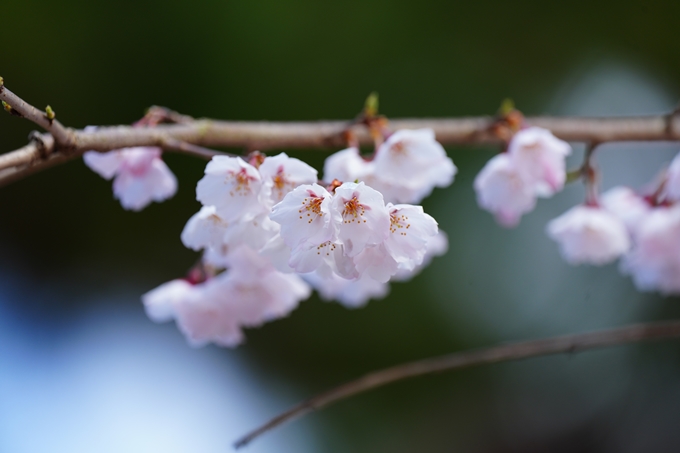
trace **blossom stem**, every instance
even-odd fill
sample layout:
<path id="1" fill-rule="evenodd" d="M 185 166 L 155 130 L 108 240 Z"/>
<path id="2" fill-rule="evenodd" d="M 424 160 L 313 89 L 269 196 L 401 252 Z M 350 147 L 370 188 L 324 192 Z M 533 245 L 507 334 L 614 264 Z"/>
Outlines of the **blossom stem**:
<path id="1" fill-rule="evenodd" d="M 310 412 L 330 405 L 336 402 L 372 389 L 405 379 L 464 368 L 541 356 L 576 352 L 645 341 L 675 339 L 680 337 L 680 320 L 672 321 L 638 324 L 619 328 L 519 342 L 436 357 L 403 364 L 367 374 L 360 378 L 344 384 L 309 399 L 284 412 L 237 440 L 234 445 L 239 448 L 244 446 L 262 434 L 286 422 Z"/>

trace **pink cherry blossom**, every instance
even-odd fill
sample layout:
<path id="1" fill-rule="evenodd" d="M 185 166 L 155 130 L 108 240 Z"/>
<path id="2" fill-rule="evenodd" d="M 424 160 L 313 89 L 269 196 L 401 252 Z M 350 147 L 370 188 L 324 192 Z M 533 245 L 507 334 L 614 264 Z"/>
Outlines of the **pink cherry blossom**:
<path id="1" fill-rule="evenodd" d="M 421 264 L 428 249 L 427 244 L 433 236 L 437 235 L 438 229 L 437 222 L 430 216 L 424 212 L 421 206 L 401 204 L 396 205 L 388 204 L 387 208 L 390 214 L 390 233 L 384 243 L 386 248 L 394 259 L 403 267 L 414 267 Z"/>
<path id="2" fill-rule="evenodd" d="M 376 299 L 385 297 L 389 292 L 390 286 L 385 283 L 381 283 L 366 276 L 355 279 L 345 279 L 333 274 L 329 276 L 322 276 L 317 273 L 302 274 L 302 276 L 309 284 L 316 289 L 322 299 L 328 301 L 336 300 L 348 308 L 358 308 L 364 306 L 371 298 Z"/>
<path id="3" fill-rule="evenodd" d="M 198 183 L 196 190 L 197 198 L 202 204 L 215 206 L 217 214 L 227 222 L 254 216 L 260 213 L 265 209 L 258 201 L 262 185 L 262 178 L 257 169 L 239 157 L 215 156 L 206 166 L 205 175 Z"/>
<path id="4" fill-rule="evenodd" d="M 666 182 L 664 188 L 664 193 L 668 199 L 675 201 L 680 201 L 680 153 L 673 159 L 666 173 Z"/>
<path id="5" fill-rule="evenodd" d="M 572 208 L 558 218 L 552 220 L 547 227 L 547 234 L 559 244 L 562 254 L 566 261 L 572 264 L 586 263 L 600 265 L 613 261 L 629 250 L 631 243 L 628 233 L 623 222 L 606 210 L 592 206 L 580 205 Z"/>
<path id="6" fill-rule="evenodd" d="M 358 180 L 364 181 L 366 177 L 374 173 L 374 163 L 366 160 L 360 155 L 359 150 L 355 147 L 351 147 L 335 153 L 328 157 L 324 163 L 324 178 L 328 183 L 336 179 L 342 182 L 350 182 Z"/>
<path id="7" fill-rule="evenodd" d="M 169 321 L 175 317 L 176 307 L 187 300 L 199 298 L 200 294 L 191 283 L 182 279 L 176 279 L 165 283 L 143 295 L 142 300 L 147 314 L 154 322 L 164 322 Z"/>
<path id="8" fill-rule="evenodd" d="M 317 180 L 317 171 L 307 164 L 298 159 L 288 157 L 284 152 L 275 156 L 265 158 L 259 169 L 263 182 L 263 202 L 267 205 L 272 206 L 282 200 L 286 194 L 295 188 L 303 184 L 314 184 Z"/>
<path id="9" fill-rule="evenodd" d="M 651 210 L 638 224 L 635 231 L 635 243 L 632 249 L 623 259 L 621 263 L 621 269 L 623 273 L 631 275 L 637 288 L 642 291 L 652 291 L 657 290 L 663 294 L 680 294 L 680 206 L 660 207 Z"/>
<path id="10" fill-rule="evenodd" d="M 409 181 L 418 180 L 419 184 L 431 183 L 430 192 L 434 186 L 443 187 L 450 185 L 457 170 L 452 161 L 447 156 L 443 147 L 436 141 L 434 131 L 430 129 L 409 130 L 405 129 L 394 132 L 378 149 L 374 160 L 377 174 L 383 179 L 395 179 L 403 181 Z"/>
<path id="11" fill-rule="evenodd" d="M 173 196 L 177 189 L 177 179 L 161 158 L 161 149 L 154 147 L 135 147 L 101 153 L 93 151 L 84 152 L 83 158 L 86 165 L 106 179 L 114 178 L 113 188 L 115 197 L 119 199 L 125 209 L 139 211 L 154 201 L 160 202 Z"/>
<path id="12" fill-rule="evenodd" d="M 399 271 L 392 276 L 391 281 L 408 281 L 420 272 L 422 269 L 430 264 L 434 257 L 444 255 L 448 250 L 448 238 L 445 232 L 439 229 L 437 234 L 429 237 L 426 245 L 427 249 L 422 262 L 413 269 L 408 269 L 400 265 Z"/>
<path id="13" fill-rule="evenodd" d="M 617 186 L 607 191 L 600 196 L 599 201 L 602 207 L 616 216 L 625 224 L 631 234 L 635 232 L 639 223 L 649 214 L 652 209 L 651 205 L 641 196 L 637 194 L 630 188 L 621 186 Z"/>
<path id="14" fill-rule="evenodd" d="M 508 227 L 517 225 L 522 215 L 534 209 L 536 202 L 536 197 L 534 187 L 526 181 L 514 165 L 511 158 L 506 152 L 495 156 L 488 162 L 475 179 L 474 183 L 478 204 L 483 208 L 495 214 L 497 221 L 502 225 Z"/>
<path id="15" fill-rule="evenodd" d="M 320 243 L 307 241 L 300 244 L 292 250 L 290 255 L 289 266 L 297 272 L 302 273 L 316 272 L 321 275 L 327 276 L 333 273 L 347 279 L 355 278 L 359 275 L 352 259 L 344 253 L 344 249 L 343 245 L 337 242 L 327 241 Z"/>
<path id="16" fill-rule="evenodd" d="M 224 244 L 224 236 L 229 224 L 216 214 L 216 210 L 214 206 L 203 206 L 200 211 L 191 217 L 185 226 L 181 234 L 181 238 L 182 242 L 185 246 L 194 250 L 209 249 L 207 248 L 220 249 Z"/>
<path id="17" fill-rule="evenodd" d="M 344 247 L 345 255 L 352 257 L 358 255 L 366 247 L 377 245 L 384 241 L 389 233 L 390 217 L 381 194 L 377 191 L 361 183 L 345 183 L 336 189 L 331 204 L 331 208 L 337 218 L 338 228 L 338 240 Z"/>
<path id="18" fill-rule="evenodd" d="M 555 137 L 549 130 L 537 127 L 530 127 L 519 131 L 514 135 L 509 144 L 507 153 L 511 157 L 513 164 L 522 175 L 525 180 L 534 187 L 537 196 L 549 197 L 562 189 L 566 180 L 565 157 L 571 153 L 571 148 L 569 144 Z"/>
<path id="19" fill-rule="evenodd" d="M 281 235 L 284 241 L 289 247 L 294 248 L 304 242 L 318 244 L 334 240 L 337 228 L 330 212 L 331 194 L 324 188 L 316 183 L 311 185 L 302 185 L 287 194 L 282 201 L 274 206 L 271 211 L 270 219 L 281 225 Z"/>

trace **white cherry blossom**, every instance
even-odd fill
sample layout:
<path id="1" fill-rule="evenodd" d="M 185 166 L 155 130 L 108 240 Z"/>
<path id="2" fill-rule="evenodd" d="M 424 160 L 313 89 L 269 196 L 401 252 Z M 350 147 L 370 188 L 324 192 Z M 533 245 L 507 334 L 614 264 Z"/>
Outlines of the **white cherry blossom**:
<path id="1" fill-rule="evenodd" d="M 200 291 L 197 291 L 194 285 L 183 279 L 176 279 L 165 283 L 141 296 L 146 312 L 150 319 L 156 322 L 164 322 L 169 321 L 175 317 L 176 307 L 188 300 L 192 300 L 200 297 Z"/>
<path id="2" fill-rule="evenodd" d="M 367 186 L 363 182 L 357 183 L 345 183 L 335 189 L 335 193 L 332 199 L 331 208 L 336 216 L 338 224 L 338 240 L 344 247 L 345 254 L 351 257 L 358 255 L 366 247 L 380 244 L 386 239 L 389 233 L 390 217 L 381 194 L 377 191 Z"/>
<path id="3" fill-rule="evenodd" d="M 422 263 L 428 248 L 427 243 L 433 236 L 437 235 L 438 229 L 437 222 L 430 216 L 424 212 L 422 206 L 400 204 L 396 205 L 388 204 L 387 208 L 390 214 L 390 233 L 384 243 L 387 250 L 400 265 L 413 268 Z"/>
<path id="4" fill-rule="evenodd" d="M 571 148 L 569 144 L 555 137 L 549 130 L 537 127 L 530 127 L 519 131 L 511 138 L 507 153 L 511 157 L 513 164 L 522 175 L 525 180 L 534 187 L 536 195 L 544 197 L 550 196 L 563 188 L 566 178 L 565 157 L 571 153 Z"/>
<path id="5" fill-rule="evenodd" d="M 635 243 L 632 249 L 623 259 L 621 263 L 621 269 L 623 273 L 631 275 L 637 288 L 642 291 L 652 291 L 656 290 L 664 294 L 680 294 L 680 206 L 660 207 L 651 210 L 639 223 L 636 228 Z"/>
<path id="6" fill-rule="evenodd" d="M 434 257 L 444 255 L 448 250 L 448 238 L 445 232 L 440 229 L 437 234 L 428 238 L 426 252 L 422 262 L 413 269 L 406 269 L 405 267 L 401 266 L 395 275 L 392 276 L 391 281 L 408 281 L 420 272 L 422 269 L 430 264 Z"/>
<path id="7" fill-rule="evenodd" d="M 506 152 L 495 156 L 487 163 L 475 179 L 474 183 L 478 204 L 483 208 L 493 213 L 500 224 L 508 227 L 517 225 L 522 215 L 534 209 L 536 202 L 535 190 L 524 178 L 514 165 L 510 157 Z"/>
<path id="8" fill-rule="evenodd" d="M 353 260 L 344 253 L 343 245 L 337 242 L 327 241 L 320 243 L 306 241 L 292 250 L 290 257 L 289 266 L 299 273 L 307 273 L 316 271 L 320 275 L 327 276 L 334 273 L 344 278 L 349 279 L 358 277 L 358 273 Z"/>
<path id="9" fill-rule="evenodd" d="M 115 197 L 120 200 L 122 206 L 126 209 L 138 211 L 145 207 L 153 201 L 160 202 L 173 196 L 177 189 L 177 179 L 161 158 L 161 149 L 154 147 L 133 147 L 101 153 L 93 151 L 84 152 L 83 158 L 86 165 L 106 179 L 114 178 L 113 188 Z"/>
<path id="10" fill-rule="evenodd" d="M 303 184 L 312 184 L 316 182 L 318 172 L 312 167 L 298 159 L 289 157 L 284 153 L 271 157 L 266 157 L 258 169 L 261 175 L 263 182 L 263 202 L 268 205 L 271 206 L 281 201 L 285 195 L 295 188 Z"/>
<path id="11" fill-rule="evenodd" d="M 664 188 L 664 193 L 668 199 L 675 201 L 680 201 L 680 155 L 678 153 L 672 161 L 666 173 L 666 180 Z"/>
<path id="12" fill-rule="evenodd" d="M 388 284 L 376 281 L 367 276 L 363 276 L 359 278 L 350 280 L 342 278 L 336 275 L 322 276 L 317 273 L 302 274 L 302 276 L 309 284 L 316 289 L 322 299 L 326 301 L 337 301 L 347 308 L 358 308 L 363 306 L 371 299 L 376 299 L 386 297 L 390 288 Z"/>
<path id="13" fill-rule="evenodd" d="M 548 223 L 547 230 L 548 235 L 559 244 L 562 254 L 566 261 L 572 264 L 586 263 L 600 265 L 613 261 L 629 250 L 631 244 L 629 236 L 625 226 L 622 221 L 606 210 L 593 206 L 580 205 L 572 208 L 559 217 Z"/>
<path id="14" fill-rule="evenodd" d="M 281 235 L 284 241 L 289 247 L 294 248 L 304 242 L 318 244 L 334 240 L 337 228 L 330 212 L 331 194 L 324 188 L 316 183 L 311 185 L 302 185 L 287 194 L 282 201 L 274 206 L 271 211 L 270 219 L 281 225 Z"/>
<path id="15" fill-rule="evenodd" d="M 367 276 L 376 281 L 383 283 L 388 282 L 392 276 L 399 270 L 399 264 L 385 247 L 385 242 L 375 246 L 366 248 L 354 258 L 354 262 L 359 275 L 363 276 Z"/>
<path id="16" fill-rule="evenodd" d="M 262 178 L 257 169 L 239 157 L 215 156 L 206 166 L 205 175 L 198 183 L 196 190 L 197 198 L 202 204 L 215 206 L 217 214 L 228 222 L 257 215 L 265 209 L 258 201 L 262 185 Z"/>
<path id="17" fill-rule="evenodd" d="M 195 250 L 208 249 L 206 248 L 220 249 L 224 244 L 224 237 L 229 225 L 226 221 L 217 215 L 216 210 L 214 206 L 203 206 L 200 211 L 191 217 L 185 226 L 181 234 L 182 243 L 188 248 Z"/>
<path id="18" fill-rule="evenodd" d="M 442 145 L 436 141 L 434 131 L 430 129 L 409 130 L 405 129 L 397 131 L 391 135 L 387 139 L 377 150 L 374 160 L 377 174 L 383 179 L 392 178 L 405 181 L 410 181 L 414 179 L 427 178 L 436 186 L 443 187 L 450 185 L 457 170 L 452 161 L 448 158 Z"/>
<path id="19" fill-rule="evenodd" d="M 602 207 L 616 216 L 625 224 L 631 234 L 633 235 L 638 225 L 652 209 L 651 205 L 641 196 L 637 194 L 630 188 L 621 186 L 617 186 L 607 191 L 600 196 L 599 201 Z"/>
<path id="20" fill-rule="evenodd" d="M 375 167 L 374 163 L 366 160 L 360 155 L 359 150 L 355 147 L 351 147 L 335 153 L 328 157 L 324 163 L 324 178 L 328 183 L 336 179 L 342 182 L 349 182 L 358 180 L 364 181 L 367 176 L 374 174 Z"/>

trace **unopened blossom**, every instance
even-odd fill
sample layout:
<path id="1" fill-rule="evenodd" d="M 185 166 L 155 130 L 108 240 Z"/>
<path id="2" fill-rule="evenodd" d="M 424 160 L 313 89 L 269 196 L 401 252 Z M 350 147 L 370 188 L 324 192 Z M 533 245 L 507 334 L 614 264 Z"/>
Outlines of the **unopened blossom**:
<path id="1" fill-rule="evenodd" d="M 288 157 L 284 152 L 275 156 L 265 158 L 259 169 L 263 183 L 263 193 L 264 203 L 272 206 L 281 201 L 288 192 L 301 185 L 315 183 L 318 179 L 316 170 L 307 164 L 298 159 Z"/>
<path id="2" fill-rule="evenodd" d="M 518 170 L 507 153 L 503 153 L 495 156 L 487 163 L 475 179 L 474 183 L 478 204 L 483 208 L 493 213 L 500 224 L 508 227 L 517 225 L 522 215 L 534 209 L 536 202 L 536 195 L 533 187 Z"/>
<path id="3" fill-rule="evenodd" d="M 214 206 L 203 206 L 200 211 L 191 217 L 185 226 L 181 234 L 182 243 L 187 247 L 195 250 L 208 249 L 206 248 L 219 249 L 224 245 L 224 237 L 229 224 L 217 214 Z"/>
<path id="4" fill-rule="evenodd" d="M 338 224 L 338 231 L 337 236 L 339 241 L 344 247 L 345 254 L 351 257 L 355 256 L 362 252 L 364 248 L 380 244 L 386 239 L 389 233 L 390 217 L 382 196 L 379 192 L 367 186 L 363 182 L 357 183 L 347 182 L 336 188 L 331 203 L 331 208 L 336 216 Z"/>
<path id="5" fill-rule="evenodd" d="M 603 193 L 599 198 L 600 205 L 606 210 L 610 212 L 620 219 L 626 226 L 630 233 L 634 233 L 641 220 L 652 210 L 652 206 L 641 196 L 636 193 L 630 188 L 621 186 L 617 186 Z"/>
<path id="6" fill-rule="evenodd" d="M 572 264 L 589 263 L 587 264 L 601 265 L 613 261 L 629 250 L 631 244 L 629 236 L 625 226 L 622 221 L 608 211 L 595 206 L 578 205 L 572 208 L 558 218 L 552 220 L 547 226 L 547 234 L 559 244 L 562 254 L 566 261 Z"/>
<path id="7" fill-rule="evenodd" d="M 660 207 L 651 210 L 637 225 L 635 237 L 635 243 L 631 251 L 625 255 L 621 263 L 621 270 L 626 274 L 630 274 L 637 288 L 642 291 L 658 291 L 664 294 L 680 294 L 680 206 Z"/>
<path id="8" fill-rule="evenodd" d="M 229 222 L 246 217 L 253 216 L 263 212 L 264 208 L 258 201 L 262 185 L 262 178 L 257 169 L 239 157 L 214 156 L 205 168 L 205 175 L 198 183 L 196 190 L 197 198 L 202 204 L 215 206 L 217 214 L 226 221 Z"/>
<path id="9" fill-rule="evenodd" d="M 120 200 L 122 206 L 126 209 L 138 211 L 145 207 L 153 201 L 160 202 L 173 196 L 177 189 L 177 179 L 161 158 L 161 150 L 156 147 L 133 147 L 101 153 L 93 151 L 84 152 L 83 158 L 86 165 L 106 179 L 114 178 L 113 189 L 115 197 Z"/>
<path id="10" fill-rule="evenodd" d="M 512 138 L 508 146 L 507 153 L 511 158 L 514 167 L 520 172 L 527 183 L 532 185 L 537 196 L 548 197 L 563 189 L 566 178 L 565 158 L 572 152 L 569 144 L 555 137 L 549 130 L 537 127 L 530 127 L 519 131 Z"/>
<path id="11" fill-rule="evenodd" d="M 289 247 L 294 248 L 304 242 L 319 244 L 335 239 L 337 227 L 331 214 L 331 194 L 324 188 L 316 183 L 309 185 L 302 185 L 287 194 L 282 201 L 274 206 L 269 217 L 275 222 L 281 225 L 281 235 L 284 241 Z"/>
<path id="12" fill-rule="evenodd" d="M 452 182 L 457 170 L 451 159 L 447 157 L 445 150 L 440 143 L 436 141 L 434 131 L 430 129 L 409 130 L 405 129 L 395 132 L 379 147 L 374 158 L 375 166 L 375 174 L 381 179 L 387 181 L 396 180 L 414 190 L 421 199 L 430 194 L 434 187 L 448 187 Z M 404 200 L 404 202 L 417 202 L 410 200 Z"/>
<path id="13" fill-rule="evenodd" d="M 358 308 L 363 306 L 371 299 L 376 299 L 385 297 L 389 292 L 389 284 L 376 281 L 368 276 L 364 276 L 354 279 L 345 279 L 336 275 L 322 276 L 315 272 L 314 273 L 304 274 L 302 276 L 310 285 L 316 289 L 322 299 L 326 301 L 337 301 L 348 308 Z"/>
<path id="14" fill-rule="evenodd" d="M 680 201 L 680 153 L 673 159 L 666 173 L 666 181 L 664 187 L 664 193 L 669 200 L 676 201 Z"/>

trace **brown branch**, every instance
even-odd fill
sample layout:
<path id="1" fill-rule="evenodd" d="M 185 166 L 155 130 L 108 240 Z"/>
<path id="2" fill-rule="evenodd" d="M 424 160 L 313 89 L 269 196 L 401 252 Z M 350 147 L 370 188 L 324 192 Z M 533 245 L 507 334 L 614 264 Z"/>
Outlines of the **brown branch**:
<path id="1" fill-rule="evenodd" d="M 72 144 L 71 135 L 71 131 L 67 129 L 55 118 L 29 104 L 5 87 L 2 78 L 0 78 L 0 99 L 7 105 L 7 109 L 13 114 L 27 119 L 31 121 L 52 134 L 58 145 L 65 148 L 69 148 Z"/>
<path id="2" fill-rule="evenodd" d="M 680 321 L 670 321 L 627 326 L 620 328 L 513 343 L 499 346 L 463 352 L 411 362 L 368 374 L 356 380 L 344 384 L 309 399 L 295 406 L 234 442 L 237 449 L 244 446 L 260 435 L 284 423 L 314 410 L 320 409 L 338 401 L 378 387 L 409 378 L 481 365 L 555 354 L 580 352 L 586 350 L 644 341 L 680 338 Z"/>

